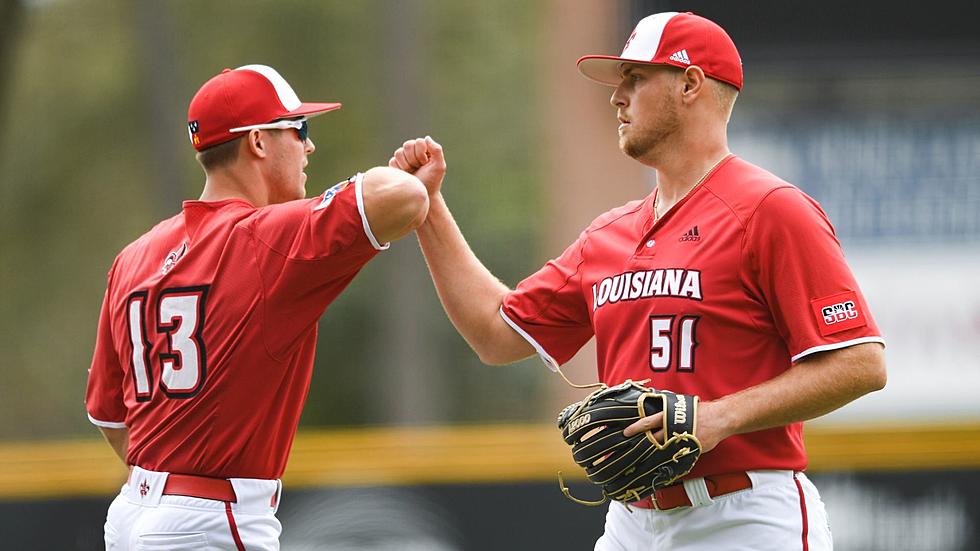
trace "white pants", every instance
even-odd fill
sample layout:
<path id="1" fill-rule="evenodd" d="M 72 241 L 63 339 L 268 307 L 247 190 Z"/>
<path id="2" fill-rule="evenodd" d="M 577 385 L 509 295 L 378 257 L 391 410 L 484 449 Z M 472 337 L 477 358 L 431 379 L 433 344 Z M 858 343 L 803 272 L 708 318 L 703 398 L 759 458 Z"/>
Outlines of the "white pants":
<path id="1" fill-rule="evenodd" d="M 109 507 L 105 528 L 105 542 L 107 551 L 136 551 L 165 550 L 172 551 L 209 550 L 278 550 L 281 525 L 275 516 L 281 491 L 279 480 L 245 479 L 230 479 L 237 498 L 236 503 L 173 495 L 161 495 L 168 473 L 149 471 L 134 466 L 130 479 Z"/>
<path id="2" fill-rule="evenodd" d="M 704 488 L 703 478 L 686 483 L 685 488 L 694 505 L 665 511 L 627 507 L 619 502 L 611 502 L 606 518 L 605 531 L 596 543 L 594 551 L 719 551 L 791 551 L 795 550 L 830 551 L 833 545 L 825 508 L 817 490 L 804 474 L 791 471 L 748 471 L 753 487 L 708 499 L 706 492 L 697 491 L 698 480 Z"/>

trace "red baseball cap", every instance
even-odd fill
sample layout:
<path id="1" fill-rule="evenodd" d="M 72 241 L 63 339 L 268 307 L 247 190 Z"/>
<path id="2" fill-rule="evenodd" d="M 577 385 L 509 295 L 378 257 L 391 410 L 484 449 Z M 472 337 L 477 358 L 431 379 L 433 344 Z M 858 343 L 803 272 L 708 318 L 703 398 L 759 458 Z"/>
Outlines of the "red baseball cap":
<path id="1" fill-rule="evenodd" d="M 232 132 L 232 129 L 271 122 L 279 119 L 303 116 L 309 118 L 341 107 L 340 103 L 302 103 L 292 88 L 275 69 L 264 65 L 246 65 L 233 70 L 227 69 L 209 80 L 200 88 L 191 101 L 188 110 L 188 131 L 192 145 L 199 151 L 231 140 L 245 133 L 245 131 Z"/>
<path id="2" fill-rule="evenodd" d="M 589 79 L 606 85 L 617 86 L 621 80 L 619 69 L 621 63 L 661 64 L 684 68 L 694 64 L 700 67 L 707 76 L 742 89 L 743 77 L 741 59 L 731 38 L 718 24 L 692 13 L 664 12 L 646 17 L 639 22 L 627 41 L 621 56 L 586 55 L 577 61 L 579 71 Z"/>

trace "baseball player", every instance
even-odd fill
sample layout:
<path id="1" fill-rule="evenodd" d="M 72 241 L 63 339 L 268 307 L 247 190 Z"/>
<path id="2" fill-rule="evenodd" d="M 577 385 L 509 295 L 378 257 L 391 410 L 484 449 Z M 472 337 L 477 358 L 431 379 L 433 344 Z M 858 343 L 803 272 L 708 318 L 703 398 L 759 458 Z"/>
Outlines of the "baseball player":
<path id="1" fill-rule="evenodd" d="M 207 177 L 200 200 L 184 202 L 181 213 L 160 223 L 120 252 L 110 269 L 86 395 L 87 414 L 130 469 L 129 479 L 109 508 L 105 529 L 106 549 L 278 549 L 281 526 L 275 516 L 281 491 L 280 481 L 310 383 L 319 317 L 370 259 L 423 222 L 429 204 L 425 188 L 416 177 L 389 167 L 376 167 L 345 180 L 312 199 L 305 199 L 305 168 L 315 146 L 307 134 L 307 119 L 340 108 L 340 103 L 303 103 L 279 73 L 265 65 L 248 65 L 213 76 L 194 96 L 188 110 L 189 135 Z"/>
<path id="2" fill-rule="evenodd" d="M 610 101 L 619 120 L 619 146 L 626 155 L 657 171 L 657 188 L 647 197 L 602 214 L 560 255 L 511 290 L 494 278 L 468 248 L 439 191 L 446 163 L 440 146 L 430 139 L 413 141 L 397 151 L 388 164 L 419 175 L 431 195 L 428 216 L 418 233 L 437 291 L 452 322 L 486 364 L 509 363 L 536 353 L 555 370 L 595 335 L 599 380 L 609 385 L 650 378 L 650 386 L 701 397 L 695 432 L 706 452 L 685 479 L 629 506 L 612 501 L 596 550 L 830 550 L 833 543 L 819 493 L 803 473 L 807 465 L 801 422 L 831 411 L 886 384 L 883 341 L 826 216 L 818 204 L 794 186 L 730 153 L 727 144 L 727 123 L 744 78 L 736 46 L 720 26 L 695 14 L 670 12 L 647 16 L 636 26 L 620 56 L 583 56 L 578 69 L 588 78 L 614 88 Z M 627 435 L 664 426 L 659 414 L 642 419 L 626 430 Z"/>

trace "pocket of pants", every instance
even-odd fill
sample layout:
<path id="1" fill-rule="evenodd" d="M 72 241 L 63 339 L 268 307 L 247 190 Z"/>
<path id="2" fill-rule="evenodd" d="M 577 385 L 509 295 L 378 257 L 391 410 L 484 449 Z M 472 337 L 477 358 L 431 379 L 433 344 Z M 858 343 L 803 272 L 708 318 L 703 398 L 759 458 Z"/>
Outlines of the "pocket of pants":
<path id="1" fill-rule="evenodd" d="M 123 526 L 125 522 L 124 518 L 120 518 L 120 509 L 125 501 L 125 497 L 126 485 L 124 485 L 121 492 L 112 502 L 108 508 L 104 525 L 104 540 L 107 551 L 111 551 L 120 548 L 120 539 L 119 532 L 115 527 L 115 525 Z"/>
<path id="2" fill-rule="evenodd" d="M 163 550 L 178 551 L 195 551 L 208 549 L 208 539 L 206 533 L 152 533 L 142 535 L 137 538 L 135 549 L 137 551 L 159 551 Z"/>
<path id="3" fill-rule="evenodd" d="M 104 540 L 106 551 L 112 551 L 118 548 L 118 533 L 114 527 L 107 521 L 104 525 Z"/>

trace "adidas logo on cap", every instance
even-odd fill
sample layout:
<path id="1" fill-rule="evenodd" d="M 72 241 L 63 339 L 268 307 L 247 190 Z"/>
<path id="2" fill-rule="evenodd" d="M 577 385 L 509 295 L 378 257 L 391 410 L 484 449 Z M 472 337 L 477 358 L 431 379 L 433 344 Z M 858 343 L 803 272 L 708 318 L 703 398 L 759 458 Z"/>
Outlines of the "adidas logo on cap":
<path id="1" fill-rule="evenodd" d="M 690 65 L 691 63 L 686 49 L 682 49 L 672 54 L 669 58 L 671 60 Z"/>

